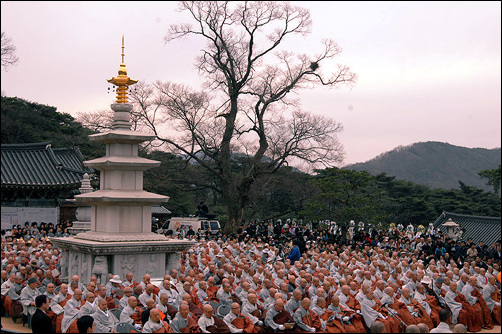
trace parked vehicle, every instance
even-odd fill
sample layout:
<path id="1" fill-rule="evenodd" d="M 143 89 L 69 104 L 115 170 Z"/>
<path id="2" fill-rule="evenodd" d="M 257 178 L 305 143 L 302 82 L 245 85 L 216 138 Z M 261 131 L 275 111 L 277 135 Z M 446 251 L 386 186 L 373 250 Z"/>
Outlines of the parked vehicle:
<path id="1" fill-rule="evenodd" d="M 174 234 L 178 228 L 181 229 L 184 227 L 185 231 L 188 231 L 191 225 L 193 229 L 196 233 L 200 229 L 202 233 L 206 233 L 208 230 L 212 235 L 220 233 L 221 227 L 219 221 L 214 217 L 173 217 L 165 222 L 162 227 L 155 231 L 160 234 L 164 233 L 166 231 L 170 231 Z"/>

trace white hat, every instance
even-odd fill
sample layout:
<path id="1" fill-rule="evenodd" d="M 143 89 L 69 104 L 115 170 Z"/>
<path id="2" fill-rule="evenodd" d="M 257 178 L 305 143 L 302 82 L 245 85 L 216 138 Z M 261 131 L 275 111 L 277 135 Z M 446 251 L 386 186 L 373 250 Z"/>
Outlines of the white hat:
<path id="1" fill-rule="evenodd" d="M 430 277 L 431 276 L 426 275 L 422 278 L 421 283 L 427 284 L 428 285 L 432 283 L 432 281 Z"/>
<path id="2" fill-rule="evenodd" d="M 114 275 L 112 279 L 110 279 L 111 284 L 112 283 L 116 283 L 120 284 L 123 282 L 120 280 L 120 276 L 118 275 Z"/>

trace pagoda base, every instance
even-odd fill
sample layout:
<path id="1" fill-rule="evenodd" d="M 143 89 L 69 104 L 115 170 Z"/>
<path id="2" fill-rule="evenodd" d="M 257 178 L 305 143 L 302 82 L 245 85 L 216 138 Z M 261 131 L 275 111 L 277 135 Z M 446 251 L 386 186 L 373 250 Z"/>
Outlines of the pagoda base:
<path id="1" fill-rule="evenodd" d="M 74 221 L 73 224 L 73 226 L 68 228 L 68 231 L 70 235 L 76 235 L 83 232 L 86 232 L 90 231 L 91 227 L 91 223 L 89 222 L 82 222 Z"/>
<path id="2" fill-rule="evenodd" d="M 131 272 L 135 281 L 141 281 L 144 274 L 148 274 L 153 278 L 161 278 L 173 269 L 179 270 L 180 264 L 181 252 L 193 246 L 194 242 L 187 240 L 171 240 L 166 238 L 155 241 L 132 241 L 120 240 L 125 237 L 117 235 L 115 241 L 101 242 L 103 241 L 81 239 L 76 237 L 50 238 L 54 246 L 60 248 L 64 254 L 61 263 L 61 279 L 64 283 L 70 281 L 73 275 L 78 275 L 81 282 L 89 282 L 92 275 L 96 276 L 99 283 L 107 283 L 109 274 L 118 275 L 123 281 L 127 273 Z M 98 232 L 84 232 L 77 236 L 92 233 L 98 235 Z"/>

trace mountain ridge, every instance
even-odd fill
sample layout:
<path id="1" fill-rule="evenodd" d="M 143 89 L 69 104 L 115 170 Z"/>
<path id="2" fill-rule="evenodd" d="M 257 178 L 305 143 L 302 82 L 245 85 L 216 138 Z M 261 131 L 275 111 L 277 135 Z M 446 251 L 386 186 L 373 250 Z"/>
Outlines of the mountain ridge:
<path id="1" fill-rule="evenodd" d="M 385 152 L 366 162 L 347 165 L 342 169 L 364 170 L 374 175 L 382 173 L 404 180 L 427 186 L 431 188 L 458 189 L 460 181 L 470 186 L 474 186 L 480 189 L 492 191 L 491 187 L 486 185 L 487 180 L 480 177 L 477 173 L 487 169 L 495 169 L 501 164 L 501 147 L 490 149 L 482 148 L 469 148 L 436 141 L 420 142 L 405 146 L 399 146 L 390 151 Z"/>

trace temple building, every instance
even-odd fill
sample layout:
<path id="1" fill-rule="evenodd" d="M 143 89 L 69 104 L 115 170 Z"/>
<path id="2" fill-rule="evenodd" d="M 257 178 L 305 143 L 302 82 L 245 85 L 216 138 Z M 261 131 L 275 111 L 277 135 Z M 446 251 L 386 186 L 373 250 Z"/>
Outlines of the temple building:
<path id="1" fill-rule="evenodd" d="M 75 205 L 66 200 L 80 194 L 79 189 L 84 173 L 91 174 L 95 173 L 93 169 L 83 164 L 83 157 L 78 148 L 73 149 L 65 148 L 52 148 L 50 142 L 43 142 L 39 143 L 15 144 L 1 144 L 1 193 L 2 229 L 9 228 L 15 224 L 24 225 L 25 221 L 50 222 L 56 224 L 64 220 L 73 220 L 75 213 Z"/>
<path id="2" fill-rule="evenodd" d="M 460 226 L 464 231 L 460 240 L 464 240 L 467 241 L 470 237 L 476 245 L 482 240 L 486 245 L 490 246 L 501 239 L 501 217 L 490 217 L 478 216 L 459 214 L 443 211 L 433 224 L 435 229 L 439 228 L 446 235 L 446 228 L 442 225 L 450 219 Z"/>

